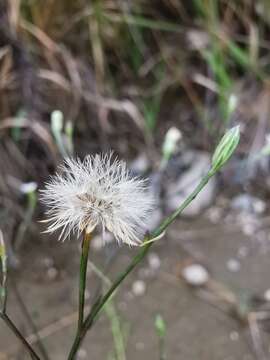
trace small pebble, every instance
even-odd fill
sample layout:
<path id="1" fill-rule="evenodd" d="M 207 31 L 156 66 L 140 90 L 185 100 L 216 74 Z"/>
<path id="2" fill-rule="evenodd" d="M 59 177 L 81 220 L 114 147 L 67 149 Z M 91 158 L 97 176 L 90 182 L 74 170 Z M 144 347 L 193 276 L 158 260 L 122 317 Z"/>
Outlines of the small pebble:
<path id="1" fill-rule="evenodd" d="M 227 267 L 229 271 L 234 272 L 238 272 L 240 270 L 241 266 L 240 262 L 237 260 L 233 258 L 232 258 L 227 261 Z"/>
<path id="2" fill-rule="evenodd" d="M 47 275 L 50 281 L 51 280 L 55 280 L 58 274 L 58 270 L 54 267 L 52 267 L 47 270 Z"/>
<path id="3" fill-rule="evenodd" d="M 54 262 L 52 258 L 50 257 L 44 257 L 42 260 L 42 265 L 43 263 L 44 267 L 49 268 L 53 266 Z"/>
<path id="4" fill-rule="evenodd" d="M 239 339 L 239 333 L 236 331 L 232 331 L 230 334 L 230 339 L 233 341 L 238 341 Z"/>
<path id="5" fill-rule="evenodd" d="M 217 207 L 211 207 L 207 212 L 207 214 L 206 214 L 209 219 L 211 223 L 216 224 L 221 220 L 222 216 L 222 212 L 221 208 Z"/>
<path id="6" fill-rule="evenodd" d="M 154 270 L 158 270 L 160 268 L 161 262 L 159 256 L 155 253 L 150 253 L 148 256 L 148 261 L 150 268 Z"/>
<path id="7" fill-rule="evenodd" d="M 145 282 L 141 280 L 138 280 L 134 282 L 132 286 L 132 291 L 135 296 L 140 296 L 144 295 L 144 294 L 146 290 L 146 286 Z"/>
<path id="8" fill-rule="evenodd" d="M 247 224 L 243 224 L 242 228 L 242 232 L 247 236 L 252 236 L 256 233 L 257 229 L 257 226 L 253 223 L 245 223 Z"/>
<path id="9" fill-rule="evenodd" d="M 201 286 L 205 284 L 209 279 L 209 274 L 208 272 L 202 265 L 198 264 L 193 264 L 186 267 L 182 270 L 182 275 L 186 282 L 191 285 L 196 286 Z"/>
<path id="10" fill-rule="evenodd" d="M 145 346 L 146 345 L 142 342 L 137 342 L 135 345 L 136 350 L 140 350 L 138 351 L 144 350 Z"/>
<path id="11" fill-rule="evenodd" d="M 238 252 L 238 257 L 240 258 L 244 258 L 248 256 L 249 251 L 248 247 L 244 246 L 240 246 L 242 247 L 239 247 Z"/>
<path id="12" fill-rule="evenodd" d="M 233 198 L 231 202 L 231 207 L 236 210 L 243 212 L 241 213 L 256 214 L 261 214 L 265 212 L 266 208 L 266 203 L 262 200 L 258 198 L 248 194 L 240 194 Z"/>
<path id="13" fill-rule="evenodd" d="M 259 199 L 258 198 L 255 202 L 254 200 L 253 206 L 254 212 L 257 214 L 263 214 L 265 212 L 266 208 L 266 203 L 263 201 Z"/>
<path id="14" fill-rule="evenodd" d="M 267 289 L 264 294 L 264 299 L 268 302 L 270 302 L 270 289 Z"/>
<path id="15" fill-rule="evenodd" d="M 83 349 L 79 349 L 77 355 L 78 359 L 86 359 L 87 357 L 87 352 L 86 350 L 82 348 Z"/>

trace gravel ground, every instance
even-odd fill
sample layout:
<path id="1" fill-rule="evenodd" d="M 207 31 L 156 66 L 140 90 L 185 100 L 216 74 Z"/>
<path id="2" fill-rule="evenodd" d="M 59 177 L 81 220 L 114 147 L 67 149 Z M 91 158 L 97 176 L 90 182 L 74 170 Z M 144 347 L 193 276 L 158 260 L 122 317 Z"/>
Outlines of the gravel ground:
<path id="1" fill-rule="evenodd" d="M 217 297 L 213 300 L 207 291 L 196 291 L 184 283 L 179 274 L 181 268 L 195 259 L 206 267 L 214 281 L 222 284 L 240 299 L 251 294 L 257 295 L 264 294 L 269 286 L 269 254 L 254 245 L 254 241 L 244 236 L 235 226 L 212 224 L 202 218 L 197 220 L 176 222 L 163 240 L 153 246 L 150 255 L 126 281 L 114 300 L 122 325 L 126 346 L 126 360 L 145 359 L 159 359 L 158 340 L 154 326 L 154 320 L 157 313 L 161 314 L 167 325 L 165 344 L 167 359 L 174 360 L 211 360 L 251 360 L 256 359 L 254 347 L 248 326 L 224 310 Z M 65 360 L 75 330 L 76 318 L 77 273 L 79 258 L 77 241 L 63 243 L 41 239 L 37 241 L 30 240 L 21 257 L 22 261 L 21 268 L 10 273 L 10 286 L 8 308 L 10 315 L 24 333 L 31 335 L 32 331 L 27 320 L 21 311 L 21 305 L 14 289 L 15 283 L 38 328 L 45 330 L 44 343 L 53 360 Z M 94 360 L 109 359 L 114 349 L 111 326 L 107 316 L 103 313 L 96 325 L 88 335 L 77 358 Z M 128 263 L 129 259 L 137 250 L 123 247 L 119 250 L 109 245 L 105 250 L 92 249 L 91 259 L 101 267 L 105 259 L 117 251 L 117 256 L 113 262 L 109 272 L 111 278 Z M 0 359 L 28 359 L 16 340 L 3 323 L 0 323 Z M 269 336 L 259 325 L 259 332 L 256 337 L 257 354 L 261 351 L 260 346 L 269 340 Z M 90 299 L 99 282 L 89 271 L 88 294 Z M 264 346 L 265 360 L 269 355 L 267 346 Z M 62 318 L 60 327 L 56 322 Z"/>

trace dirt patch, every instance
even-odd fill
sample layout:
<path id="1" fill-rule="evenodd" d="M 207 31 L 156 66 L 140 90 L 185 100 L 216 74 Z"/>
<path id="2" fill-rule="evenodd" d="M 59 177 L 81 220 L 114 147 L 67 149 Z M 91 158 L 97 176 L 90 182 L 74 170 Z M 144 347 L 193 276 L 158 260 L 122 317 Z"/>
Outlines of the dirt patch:
<path id="1" fill-rule="evenodd" d="M 118 292 L 115 299 L 126 339 L 126 358 L 130 360 L 141 358 L 153 360 L 159 358 L 158 349 L 158 341 L 154 327 L 154 320 L 157 313 L 161 314 L 167 324 L 166 345 L 167 358 L 173 360 L 213 359 L 218 360 L 255 360 L 252 343 L 248 328 L 242 325 L 234 318 L 201 298 L 177 276 L 179 266 L 192 254 L 206 265 L 214 279 L 223 283 L 234 292 L 240 294 L 262 294 L 267 290 L 269 275 L 269 254 L 261 252 L 253 246 L 251 241 L 236 230 L 227 226 L 209 224 L 204 218 L 194 221 L 177 222 L 163 239 L 152 248 L 152 255 L 160 259 L 160 267 L 151 270 L 148 257 L 124 283 L 123 287 Z M 31 329 L 21 311 L 14 289 L 14 281 L 38 328 L 43 329 L 61 319 L 63 323 L 58 330 L 52 326 L 44 338 L 44 343 L 52 358 L 56 360 L 65 360 L 74 334 L 76 322 L 77 282 L 79 256 L 76 242 L 61 243 L 36 241 L 29 244 L 20 270 L 10 274 L 10 293 L 8 305 L 9 313 L 23 332 L 27 334 L 31 334 Z M 78 358 L 95 360 L 108 359 L 113 350 L 113 342 L 108 319 L 103 313 L 96 325 L 88 335 Z M 98 266 L 104 267 L 106 258 L 116 256 L 109 271 L 111 279 L 119 270 L 123 269 L 136 250 L 123 247 L 119 249 L 110 246 L 97 252 L 93 249 L 92 258 Z M 23 351 L 3 323 L 0 323 L 0 339 L 1 359 L 24 359 Z M 145 289 L 142 295 L 135 295 L 131 288 L 137 279 L 144 281 Z M 88 284 L 89 298 L 93 295 L 99 281 L 90 272 Z M 228 269 L 228 260 L 237 258 L 240 265 L 236 272 Z M 249 250 L 241 260 L 237 254 L 243 246 Z M 47 268 L 49 262 L 56 271 L 51 275 Z M 264 338 L 268 335 L 260 329 L 260 338 Z"/>

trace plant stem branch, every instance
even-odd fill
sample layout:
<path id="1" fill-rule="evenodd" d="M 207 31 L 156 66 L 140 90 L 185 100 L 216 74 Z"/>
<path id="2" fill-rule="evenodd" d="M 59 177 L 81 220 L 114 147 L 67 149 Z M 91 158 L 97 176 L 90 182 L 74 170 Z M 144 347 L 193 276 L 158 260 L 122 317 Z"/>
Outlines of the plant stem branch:
<path id="1" fill-rule="evenodd" d="M 37 341 L 36 341 L 39 352 L 42 356 L 43 360 L 50 360 L 50 358 L 38 334 L 38 330 L 24 302 L 17 285 L 15 280 L 11 281 L 10 282 L 12 287 L 20 307 L 34 334 L 35 334 Z"/>
<path id="2" fill-rule="evenodd" d="M 80 264 L 80 269 L 79 292 L 79 302 L 78 321 L 77 330 L 72 349 L 69 355 L 68 360 L 73 359 L 77 352 L 82 337 L 84 336 L 83 333 L 84 312 L 85 298 L 86 280 L 88 260 L 89 252 L 90 242 L 92 238 L 92 233 L 87 233 L 85 230 L 82 245 L 82 250 Z"/>
<path id="3" fill-rule="evenodd" d="M 99 298 L 93 306 L 90 312 L 83 323 L 80 333 L 76 336 L 69 355 L 68 360 L 73 360 L 88 330 L 91 328 L 104 306 L 110 298 L 121 283 L 136 266 L 136 265 L 142 261 L 148 252 L 153 242 L 148 242 L 151 238 L 155 238 L 162 234 L 166 229 L 182 212 L 196 197 L 208 182 L 209 180 L 215 173 L 214 171 L 209 171 L 201 180 L 200 182 L 194 190 L 179 207 L 179 208 L 164 220 L 161 224 L 152 234 L 145 237 L 146 244 L 132 260 L 124 272 L 120 273 L 120 274 L 112 285 L 102 298 Z"/>
<path id="4" fill-rule="evenodd" d="M 206 185 L 210 179 L 215 173 L 210 171 L 201 179 L 201 181 L 200 182 L 194 190 L 183 202 L 175 211 L 164 220 L 161 224 L 153 233 L 151 237 L 152 238 L 158 237 L 158 236 L 164 232 L 167 228 L 183 211 L 197 196 L 200 192 Z"/>
<path id="5" fill-rule="evenodd" d="M 6 313 L 0 313 L 0 316 L 6 324 L 15 335 L 20 341 L 27 350 L 29 353 L 31 357 L 31 359 L 36 360 L 40 360 L 40 358 L 38 356 L 27 341 L 26 340 L 18 329 Z"/>

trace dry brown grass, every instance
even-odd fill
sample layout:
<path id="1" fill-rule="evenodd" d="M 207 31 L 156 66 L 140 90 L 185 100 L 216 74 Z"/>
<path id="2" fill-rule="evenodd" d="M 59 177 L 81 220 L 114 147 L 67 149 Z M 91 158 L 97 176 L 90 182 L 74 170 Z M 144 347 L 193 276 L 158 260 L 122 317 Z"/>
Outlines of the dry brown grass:
<path id="1" fill-rule="evenodd" d="M 256 1 L 242 0 L 237 2 L 212 0 L 177 1 L 171 0 L 126 2 L 122 0 L 70 1 L 52 1 L 9 0 L 0 4 L 0 161 L 1 171 L 0 188 L 3 219 L 10 219 L 8 234 L 13 238 L 17 224 L 24 220 L 20 211 L 25 205 L 25 200 L 19 192 L 14 190 L 14 178 L 17 182 L 36 181 L 41 184 L 61 157 L 58 146 L 51 130 L 50 115 L 56 109 L 63 111 L 65 123 L 70 122 L 74 130 L 73 140 L 76 153 L 82 154 L 111 147 L 122 154 L 131 156 L 143 147 L 154 159 L 159 156 L 159 148 L 164 132 L 173 123 L 181 129 L 189 145 L 208 149 L 212 147 L 218 133 L 233 122 L 243 122 L 248 130 L 242 152 L 257 151 L 264 140 L 263 132 L 268 131 L 268 107 L 257 105 L 269 103 L 268 78 L 270 44 L 268 40 L 270 19 L 270 9 L 267 0 Z M 229 110 L 229 100 L 233 93 L 238 99 L 237 108 Z"/>

